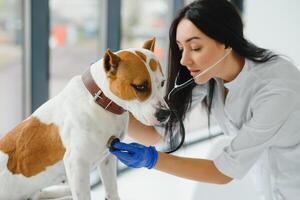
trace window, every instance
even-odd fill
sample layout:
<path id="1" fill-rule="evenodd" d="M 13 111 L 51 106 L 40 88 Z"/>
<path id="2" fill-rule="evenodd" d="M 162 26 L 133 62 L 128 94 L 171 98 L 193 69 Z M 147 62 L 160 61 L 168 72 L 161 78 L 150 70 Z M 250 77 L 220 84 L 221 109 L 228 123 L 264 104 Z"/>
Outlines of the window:
<path id="1" fill-rule="evenodd" d="M 139 1 L 141 0 L 127 0 L 122 2 L 121 18 L 122 22 L 122 33 L 121 48 L 132 48 L 141 47 L 145 41 L 153 37 L 156 37 L 156 42 L 155 53 L 161 61 L 162 65 L 166 66 L 167 61 L 168 43 L 168 29 L 170 20 L 170 9 L 168 5 L 169 1 L 165 0 Z"/>
<path id="2" fill-rule="evenodd" d="M 89 67 L 91 63 L 99 59 L 97 50 L 99 45 L 98 39 L 99 33 L 99 18 L 98 16 L 100 11 L 99 0 L 91 0 L 87 1 L 83 0 L 50 0 L 50 16 L 51 22 L 50 42 L 50 78 L 49 89 L 50 93 L 49 97 L 52 97 L 62 90 L 69 80 L 75 75 L 81 75 Z"/>
<path id="3" fill-rule="evenodd" d="M 22 102 L 23 96 L 22 91 L 23 93 L 22 82 L 23 82 L 22 73 L 23 68 L 22 61 L 22 55 L 23 53 L 22 48 L 23 38 L 21 14 L 22 4 L 21 0 L 2 0 L 0 3 L 0 97 L 0 123 L 0 136 L 4 134 L 16 125 L 23 117 L 23 107 Z"/>

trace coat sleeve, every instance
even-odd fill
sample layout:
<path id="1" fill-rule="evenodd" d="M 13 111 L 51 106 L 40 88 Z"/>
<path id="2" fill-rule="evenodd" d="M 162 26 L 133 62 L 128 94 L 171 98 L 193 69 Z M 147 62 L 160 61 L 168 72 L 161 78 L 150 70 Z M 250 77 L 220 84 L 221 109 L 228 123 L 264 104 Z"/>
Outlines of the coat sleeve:
<path id="1" fill-rule="evenodd" d="M 286 132 L 286 128 L 283 128 L 290 115 L 294 110 L 297 104 L 294 92 L 286 89 L 273 89 L 271 90 L 267 87 L 263 89 L 254 97 L 250 106 L 252 117 L 242 125 L 240 129 L 237 130 L 237 135 L 231 142 L 214 161 L 214 163 L 221 172 L 230 177 L 239 179 L 243 178 L 250 169 L 262 154 L 262 153 L 266 151 L 278 141 Z"/>

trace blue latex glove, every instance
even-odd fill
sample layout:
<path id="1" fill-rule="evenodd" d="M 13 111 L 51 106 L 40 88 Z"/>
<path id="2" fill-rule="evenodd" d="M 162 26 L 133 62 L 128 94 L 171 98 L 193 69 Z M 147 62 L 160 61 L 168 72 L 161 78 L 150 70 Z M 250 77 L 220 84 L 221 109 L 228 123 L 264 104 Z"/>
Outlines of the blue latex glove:
<path id="1" fill-rule="evenodd" d="M 123 163 L 129 167 L 135 168 L 146 167 L 150 169 L 154 167 L 157 161 L 158 155 L 157 150 L 152 146 L 147 147 L 143 145 L 136 143 L 132 143 L 128 144 L 121 142 L 117 142 L 113 144 L 113 150 L 109 151 L 113 154 Z"/>

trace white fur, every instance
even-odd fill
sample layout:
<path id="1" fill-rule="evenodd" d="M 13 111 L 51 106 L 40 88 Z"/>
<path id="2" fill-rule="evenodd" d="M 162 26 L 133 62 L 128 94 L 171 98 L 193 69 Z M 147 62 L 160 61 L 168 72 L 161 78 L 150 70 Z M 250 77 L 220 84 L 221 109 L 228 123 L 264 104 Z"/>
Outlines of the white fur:
<path id="1" fill-rule="evenodd" d="M 60 184 L 68 179 L 72 194 L 73 200 L 90 200 L 90 184 L 89 179 L 90 169 L 94 166 L 98 166 L 101 172 L 102 182 L 104 183 L 106 194 L 106 198 L 110 200 L 119 200 L 116 179 L 116 160 L 112 155 L 108 155 L 106 145 L 107 141 L 113 135 L 121 138 L 127 128 L 128 122 L 128 113 L 117 115 L 107 111 L 95 103 L 92 97 L 84 85 L 80 76 L 72 78 L 63 91 L 53 98 L 48 101 L 32 114 L 44 123 L 48 124 L 53 123 L 58 125 L 61 138 L 66 151 L 63 161 L 49 167 L 44 171 L 32 177 L 26 177 L 22 175 L 13 175 L 6 167 L 8 156 L 0 151 L 0 200 L 18 200 L 30 198 L 37 199 L 45 196 L 55 199 L 55 198 L 68 199 L 70 197 L 57 197 L 61 194 L 70 195 L 65 189 L 60 188 L 49 190 L 42 190 L 43 188 L 54 185 Z M 115 96 L 109 89 L 107 78 L 102 66 L 102 59 L 91 66 L 91 72 L 94 79 L 105 95 L 124 108 L 132 112 L 134 116 L 142 122 L 149 125 L 155 125 L 158 121 L 154 115 L 157 109 L 165 104 L 161 94 L 162 88 L 160 84 L 163 79 L 163 75 L 157 70 L 154 72 L 146 65 L 152 81 L 152 92 L 150 97 L 145 102 L 133 101 L 125 101 Z M 148 58 L 146 59 L 154 58 L 154 54 L 149 51 L 142 49 L 131 49 L 130 51 L 138 50 L 143 52 Z"/>

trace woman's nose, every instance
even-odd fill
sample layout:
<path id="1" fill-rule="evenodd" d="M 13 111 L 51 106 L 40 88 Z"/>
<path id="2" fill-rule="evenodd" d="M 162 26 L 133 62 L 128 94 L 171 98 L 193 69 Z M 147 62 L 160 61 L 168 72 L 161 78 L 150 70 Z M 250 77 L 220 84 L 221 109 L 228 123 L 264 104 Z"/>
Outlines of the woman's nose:
<path id="1" fill-rule="evenodd" d="M 182 51 L 182 56 L 180 62 L 181 65 L 186 66 L 190 65 L 192 62 L 192 60 L 191 60 L 189 55 L 188 52 L 184 51 Z"/>

